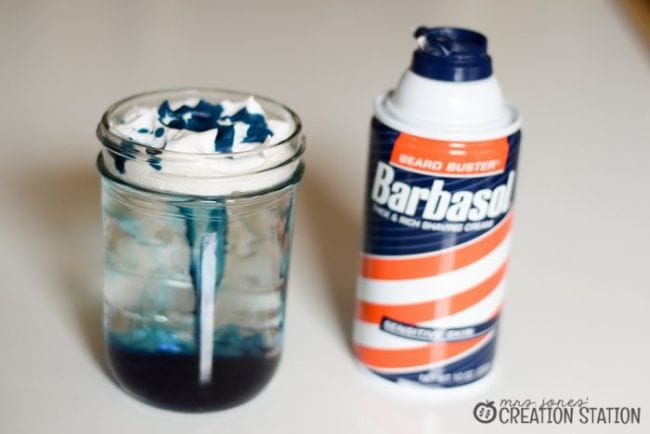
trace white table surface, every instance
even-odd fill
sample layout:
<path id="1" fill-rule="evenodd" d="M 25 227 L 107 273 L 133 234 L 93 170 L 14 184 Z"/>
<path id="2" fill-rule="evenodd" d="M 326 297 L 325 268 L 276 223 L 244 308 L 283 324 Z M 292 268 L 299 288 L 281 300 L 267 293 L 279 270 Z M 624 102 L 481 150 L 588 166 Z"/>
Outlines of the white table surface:
<path id="1" fill-rule="evenodd" d="M 650 424 L 650 351 L 647 331 L 650 302 L 650 195 L 650 54 L 617 4 L 603 1 L 420 1 L 376 2 L 366 1 L 199 2 L 181 1 L 46 2 L 4 1 L 0 3 L 0 350 L 0 434 L 41 433 L 374 433 L 564 432 L 647 432 Z M 101 246 L 98 178 L 93 161 L 99 147 L 93 131 L 104 108 L 117 99 L 142 90 L 188 84 L 251 90 L 285 101 L 302 116 L 308 138 L 307 174 L 300 188 L 290 284 L 285 354 L 269 390 L 246 406 L 219 414 L 186 415 L 152 409 L 124 395 L 107 376 L 103 353 L 101 323 Z M 409 32 L 420 23 L 461 25 L 485 31 L 506 96 L 520 107 L 525 119 L 517 203 L 516 234 L 507 300 L 498 348 L 498 371 L 489 386 L 463 398 L 449 396 L 417 402 L 377 392 L 355 366 L 349 348 L 369 121 L 373 96 L 394 84 L 409 60 L 414 44 Z M 592 406 L 642 406 L 642 426 L 526 426 L 480 425 L 470 414 L 478 399 L 541 398 L 587 398 Z"/>

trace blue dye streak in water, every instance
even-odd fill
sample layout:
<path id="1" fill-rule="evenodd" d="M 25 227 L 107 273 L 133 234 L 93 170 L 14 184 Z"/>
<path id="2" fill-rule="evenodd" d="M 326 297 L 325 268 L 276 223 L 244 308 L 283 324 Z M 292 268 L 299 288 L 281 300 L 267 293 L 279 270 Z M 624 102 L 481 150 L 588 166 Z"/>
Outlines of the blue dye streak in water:
<path id="1" fill-rule="evenodd" d="M 189 270 L 192 283 L 195 290 L 195 337 L 197 344 L 198 353 L 200 353 L 199 342 L 200 344 L 201 292 L 207 288 L 201 288 L 201 279 L 202 273 L 211 272 L 215 273 L 216 288 L 211 289 L 216 291 L 220 285 L 224 273 L 227 241 L 227 213 L 224 199 L 217 199 L 207 213 L 205 208 L 199 207 L 180 206 L 179 211 L 186 223 L 186 236 L 190 250 L 190 265 Z M 211 233 L 215 233 L 217 238 L 216 265 L 215 270 L 201 270 L 202 259 L 204 255 L 202 238 Z"/>
<path id="2" fill-rule="evenodd" d="M 177 330 L 159 325 L 152 326 L 144 325 L 125 332 L 110 332 L 107 336 L 110 345 L 123 347 L 132 351 L 154 354 L 192 354 L 197 353 L 196 341 L 188 341 L 179 337 Z M 273 348 L 266 343 L 263 335 L 258 331 L 243 327 L 232 323 L 230 323 L 215 329 L 213 338 L 214 348 L 213 355 L 220 357 L 265 357 Z"/>

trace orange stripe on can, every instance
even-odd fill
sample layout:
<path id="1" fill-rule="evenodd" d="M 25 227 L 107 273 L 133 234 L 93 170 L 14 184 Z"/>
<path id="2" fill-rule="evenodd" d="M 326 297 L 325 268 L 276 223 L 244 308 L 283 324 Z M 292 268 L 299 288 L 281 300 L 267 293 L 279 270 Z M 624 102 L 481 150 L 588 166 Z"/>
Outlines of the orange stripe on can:
<path id="1" fill-rule="evenodd" d="M 362 276 L 371 279 L 390 280 L 413 279 L 433 276 L 458 269 L 468 265 L 480 259 L 496 248 L 506 237 L 510 230 L 512 222 L 512 211 L 497 226 L 485 235 L 476 240 L 460 246 L 451 250 L 443 251 L 433 255 L 411 258 L 381 258 L 369 256 L 364 256 L 362 260 Z"/>
<path id="2" fill-rule="evenodd" d="M 357 318 L 367 323 L 380 323 L 383 317 L 389 317 L 390 319 L 413 324 L 445 317 L 462 311 L 476 304 L 491 294 L 502 280 L 506 272 L 507 262 L 504 262 L 496 272 L 480 283 L 475 286 L 455 295 L 427 302 L 401 305 L 393 305 L 359 302 L 357 308 Z"/>
<path id="3" fill-rule="evenodd" d="M 369 347 L 359 345 L 355 345 L 355 351 L 359 360 L 365 364 L 373 367 L 382 368 L 401 368 L 424 365 L 439 362 L 456 356 L 472 349 L 480 345 L 487 339 L 491 338 L 490 334 L 462 341 L 452 342 L 439 342 L 430 344 L 426 346 L 410 349 L 388 350 Z"/>

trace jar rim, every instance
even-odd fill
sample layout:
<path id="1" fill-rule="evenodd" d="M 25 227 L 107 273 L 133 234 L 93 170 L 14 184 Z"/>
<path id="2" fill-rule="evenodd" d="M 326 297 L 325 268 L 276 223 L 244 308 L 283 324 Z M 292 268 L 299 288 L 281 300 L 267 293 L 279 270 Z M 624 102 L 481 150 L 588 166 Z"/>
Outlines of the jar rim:
<path id="1" fill-rule="evenodd" d="M 149 187 L 131 183 L 117 176 L 106 168 L 106 163 L 103 159 L 103 155 L 101 153 L 97 156 L 95 164 L 98 171 L 104 179 L 111 182 L 143 193 L 156 195 L 185 200 L 192 199 L 199 201 L 213 202 L 214 200 L 231 199 L 242 199 L 260 196 L 273 193 L 298 184 L 303 179 L 305 168 L 305 164 L 301 161 L 291 176 L 282 182 L 265 188 L 260 190 L 241 192 L 236 192 L 229 194 L 225 194 L 207 195 L 160 190 Z"/>
<path id="2" fill-rule="evenodd" d="M 103 145 L 120 151 L 123 142 L 127 142 L 131 145 L 146 152 L 147 149 L 184 158 L 194 158 L 225 159 L 235 157 L 244 157 L 258 153 L 262 150 L 272 149 L 286 144 L 297 139 L 302 131 L 302 123 L 299 116 L 287 106 L 273 99 L 254 93 L 222 88 L 200 87 L 173 87 L 141 92 L 121 99 L 109 106 L 103 114 L 96 130 L 96 135 Z M 241 99 L 252 97 L 259 102 L 272 106 L 284 112 L 291 119 L 292 127 L 291 133 L 281 140 L 270 145 L 237 152 L 221 152 L 205 153 L 177 151 L 157 148 L 116 133 L 111 126 L 111 122 L 118 111 L 130 106 L 135 106 L 136 101 L 165 94 L 175 94 L 188 97 L 200 97 L 206 94 L 224 94 Z"/>

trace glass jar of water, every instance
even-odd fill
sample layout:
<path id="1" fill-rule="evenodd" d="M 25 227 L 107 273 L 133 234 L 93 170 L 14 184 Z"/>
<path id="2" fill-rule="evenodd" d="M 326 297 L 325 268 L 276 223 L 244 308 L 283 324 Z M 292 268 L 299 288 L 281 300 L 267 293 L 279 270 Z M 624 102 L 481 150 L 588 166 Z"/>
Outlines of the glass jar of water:
<path id="1" fill-rule="evenodd" d="M 250 94 L 218 90 L 184 89 L 141 94 L 118 102 L 107 110 L 98 127 L 98 137 L 104 145 L 96 163 L 102 176 L 102 200 L 105 243 L 104 324 L 111 371 L 122 388 L 135 397 L 156 406 L 183 411 L 207 411 L 232 407 L 253 398 L 270 380 L 281 356 L 287 283 L 296 186 L 303 174 L 302 155 L 305 143 L 298 116 L 283 105 L 261 97 L 254 97 L 268 119 L 283 125 L 282 137 L 240 150 L 231 148 L 205 152 L 171 149 L 160 139 L 155 147 L 142 134 L 151 134 L 154 141 L 168 133 L 156 128 L 142 128 L 132 137 L 119 128 L 135 112 L 193 100 L 175 111 L 183 119 L 202 119 L 201 107 L 214 108 L 223 101 L 242 101 Z M 216 127 L 236 125 L 230 120 L 222 121 L 220 111 L 214 120 Z M 172 124 L 174 132 L 184 125 Z M 218 128 L 217 137 L 226 135 Z"/>

